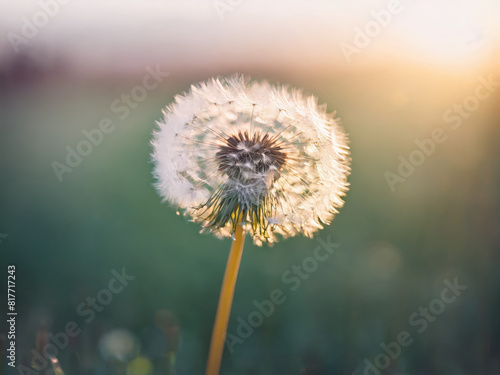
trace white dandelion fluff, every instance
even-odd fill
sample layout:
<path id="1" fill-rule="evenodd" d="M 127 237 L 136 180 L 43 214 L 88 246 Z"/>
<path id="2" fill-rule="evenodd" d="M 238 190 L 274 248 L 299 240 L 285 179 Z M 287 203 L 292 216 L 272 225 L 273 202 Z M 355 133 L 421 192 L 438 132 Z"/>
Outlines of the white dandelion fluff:
<path id="1" fill-rule="evenodd" d="M 309 237 L 324 224 L 329 224 L 343 203 L 342 198 L 347 190 L 350 159 L 346 135 L 332 114 L 326 114 L 326 105 L 318 106 L 315 96 L 305 96 L 302 91 L 255 81 L 240 74 L 227 78 L 213 79 L 192 87 L 189 92 L 175 97 L 175 101 L 167 107 L 152 140 L 154 168 L 157 190 L 164 199 L 181 208 L 193 221 L 202 223 L 203 229 L 225 237 L 232 236 L 238 223 L 242 223 L 244 231 L 252 235 L 256 244 L 277 242 L 276 233 L 286 237 L 302 233 Z"/>

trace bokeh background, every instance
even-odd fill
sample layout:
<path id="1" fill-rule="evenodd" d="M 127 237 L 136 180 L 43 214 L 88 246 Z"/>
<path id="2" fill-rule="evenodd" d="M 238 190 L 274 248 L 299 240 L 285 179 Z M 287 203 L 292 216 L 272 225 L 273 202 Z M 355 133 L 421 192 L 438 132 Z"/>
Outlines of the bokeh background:
<path id="1" fill-rule="evenodd" d="M 211 331 L 230 241 L 199 234 L 199 229 L 158 198 L 152 185 L 149 141 L 163 107 L 192 84 L 213 76 L 238 72 L 303 88 L 337 113 L 350 137 L 352 172 L 346 204 L 332 224 L 315 236 L 340 245 L 294 292 L 281 277 L 314 253 L 318 239 L 292 238 L 270 247 L 256 247 L 247 239 L 228 331 L 235 336 L 240 321 L 256 310 L 253 301 L 267 300 L 274 289 L 281 289 L 287 298 L 251 335 L 224 353 L 221 374 L 500 374 L 500 278 L 499 274 L 500 226 L 500 84 L 500 6 L 498 1 L 301 1 L 221 0 L 71 1 L 26 0 L 0 4 L 0 311 L 7 311 L 7 264 L 16 266 L 16 370 L 8 366 L 6 313 L 1 320 L 2 350 L 1 369 L 5 374 L 204 374 Z M 65 163 L 69 147 L 73 149 L 107 117 L 114 129 L 59 181 L 53 162 Z M 427 327 L 420 334 L 408 319 L 440 297 L 446 281 L 455 281 L 468 287 L 445 310 L 426 319 Z M 419 149 L 415 141 L 429 139 L 437 127 L 443 130 L 446 140 L 391 188 L 387 172 L 398 174 L 401 162 Z M 122 119 L 112 104 L 141 84 L 148 68 L 165 72 L 157 87 L 129 105 L 129 113 Z M 90 323 L 80 307 L 90 298 L 105 295 L 114 270 L 122 272 L 135 276 L 106 306 L 99 304 Z M 406 330 L 414 340 L 383 369 L 369 367 L 366 362 L 384 364 L 381 345 L 393 342 Z M 73 320 L 81 331 L 46 363 L 37 358 Z M 483 80 L 491 80 L 487 97 L 473 99 Z M 464 103 L 471 109 L 450 120 L 450 114 Z M 398 11 L 376 21 L 392 6 Z"/>

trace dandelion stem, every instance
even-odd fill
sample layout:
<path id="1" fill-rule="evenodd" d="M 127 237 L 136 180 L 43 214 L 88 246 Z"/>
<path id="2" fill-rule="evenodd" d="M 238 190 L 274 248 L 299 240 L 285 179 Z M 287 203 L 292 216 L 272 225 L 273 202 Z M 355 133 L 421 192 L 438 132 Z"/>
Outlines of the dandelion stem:
<path id="1" fill-rule="evenodd" d="M 212 335 L 208 360 L 206 371 L 206 375 L 218 375 L 220 368 L 228 322 L 231 308 L 237 276 L 242 255 L 244 243 L 244 234 L 241 224 L 237 223 L 235 233 L 235 238 L 232 244 L 223 280 L 217 311 L 215 322 Z"/>

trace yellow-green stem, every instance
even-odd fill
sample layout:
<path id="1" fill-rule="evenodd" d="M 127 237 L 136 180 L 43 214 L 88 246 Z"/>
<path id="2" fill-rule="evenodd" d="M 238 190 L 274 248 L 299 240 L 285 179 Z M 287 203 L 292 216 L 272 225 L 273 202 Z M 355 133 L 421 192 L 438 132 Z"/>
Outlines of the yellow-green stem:
<path id="1" fill-rule="evenodd" d="M 244 240 L 244 235 L 242 227 L 239 223 L 236 227 L 234 240 L 232 244 L 224 276 L 212 335 L 208 360 L 206 371 L 206 375 L 218 375 L 220 368 L 228 322 L 231 309 L 235 286 L 243 250 Z"/>

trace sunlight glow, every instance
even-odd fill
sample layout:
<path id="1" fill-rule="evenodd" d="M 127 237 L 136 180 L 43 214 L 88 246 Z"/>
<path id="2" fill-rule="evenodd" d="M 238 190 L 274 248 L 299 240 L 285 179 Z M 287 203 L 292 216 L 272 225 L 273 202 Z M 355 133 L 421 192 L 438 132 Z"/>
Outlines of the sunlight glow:
<path id="1" fill-rule="evenodd" d="M 488 18 L 494 19 L 495 15 L 485 6 L 485 2 L 447 2 L 421 1 L 412 4 L 399 24 L 398 28 L 403 36 L 408 47 L 418 54 L 419 58 L 429 62 L 446 65 L 453 65 L 466 67 L 478 64 L 485 60 L 493 50 L 494 46 L 492 35 L 492 29 L 493 23 L 488 24 Z"/>

